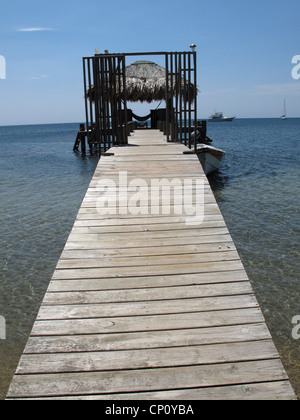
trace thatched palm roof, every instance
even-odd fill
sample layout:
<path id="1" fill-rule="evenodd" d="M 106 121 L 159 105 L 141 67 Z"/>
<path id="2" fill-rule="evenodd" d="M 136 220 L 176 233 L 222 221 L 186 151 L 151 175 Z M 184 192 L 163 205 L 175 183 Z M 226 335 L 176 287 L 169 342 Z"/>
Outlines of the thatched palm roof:
<path id="1" fill-rule="evenodd" d="M 167 95 L 166 90 L 166 72 L 164 68 L 150 61 L 137 61 L 126 68 L 126 97 L 131 102 L 147 102 L 149 103 L 155 100 L 165 100 Z"/>
<path id="2" fill-rule="evenodd" d="M 166 100 L 167 96 L 166 69 L 150 61 L 138 61 L 126 67 L 126 99 L 131 102 L 148 102 Z M 195 98 L 194 89 L 194 85 L 183 79 L 177 80 L 174 75 L 172 86 L 170 80 L 168 88 L 170 96 L 174 96 L 180 91 L 184 101 L 186 102 L 193 102 Z M 88 92 L 88 97 L 92 100 L 94 100 L 93 88 L 92 90 Z M 123 98 L 125 97 L 122 85 L 121 88 Z"/>

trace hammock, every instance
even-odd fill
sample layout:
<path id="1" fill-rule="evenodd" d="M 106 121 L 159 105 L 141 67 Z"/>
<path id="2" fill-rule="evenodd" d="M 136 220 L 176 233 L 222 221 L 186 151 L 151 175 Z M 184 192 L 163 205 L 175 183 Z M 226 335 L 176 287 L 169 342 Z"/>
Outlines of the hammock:
<path id="1" fill-rule="evenodd" d="M 133 118 L 137 120 L 138 121 L 142 121 L 140 122 L 147 121 L 150 117 L 151 119 L 151 114 L 150 114 L 146 116 L 140 117 L 142 116 L 137 116 L 136 114 L 132 113 Z"/>

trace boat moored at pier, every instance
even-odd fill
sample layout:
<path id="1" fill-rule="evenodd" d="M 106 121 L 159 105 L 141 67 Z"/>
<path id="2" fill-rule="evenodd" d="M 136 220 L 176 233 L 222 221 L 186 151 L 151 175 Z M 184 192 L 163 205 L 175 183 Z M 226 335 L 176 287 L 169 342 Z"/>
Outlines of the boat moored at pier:
<path id="1" fill-rule="evenodd" d="M 223 158 L 226 152 L 222 150 L 206 144 L 198 144 L 197 153 L 197 155 L 201 164 L 206 175 L 208 175 L 218 170 L 221 164 Z"/>

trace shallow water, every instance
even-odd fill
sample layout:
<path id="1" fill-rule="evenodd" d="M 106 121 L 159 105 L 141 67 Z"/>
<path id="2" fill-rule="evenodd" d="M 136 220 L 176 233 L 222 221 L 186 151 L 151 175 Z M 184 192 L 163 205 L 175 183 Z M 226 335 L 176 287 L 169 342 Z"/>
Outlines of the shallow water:
<path id="1" fill-rule="evenodd" d="M 35 154 L 13 158 L 0 158 L 0 190 L 1 202 L 0 215 L 1 219 L 0 234 L 0 314 L 6 318 L 6 340 L 0 340 L 0 398 L 4 398 L 9 384 L 25 345 L 39 307 L 65 243 L 97 163 L 97 157 L 83 158 L 72 151 L 78 124 L 60 124 L 56 125 L 12 127 L 0 127 L 0 139 L 1 155 L 9 155 L 20 154 L 42 149 L 71 135 L 67 142 Z"/>
<path id="2" fill-rule="evenodd" d="M 283 121 L 274 119 L 234 120 L 230 123 L 208 123 L 208 134 L 213 140 L 213 145 L 224 149 L 226 154 L 221 171 L 210 180 L 223 214 L 237 247 L 264 313 L 266 320 L 296 392 L 300 395 L 300 340 L 292 339 L 293 317 L 300 314 L 299 243 L 299 226 L 300 166 L 299 161 L 300 119 L 290 119 Z M 0 158 L 0 193 L 1 199 L 0 252 L 0 315 L 5 317 L 7 324 L 7 339 L 0 341 L 0 398 L 4 398 L 29 335 L 32 325 L 85 193 L 98 161 L 96 157 L 88 156 L 84 158 L 72 151 L 78 124 L 54 124 L 35 126 L 0 127 L 0 155 L 22 154 L 42 149 L 68 137 L 66 141 L 34 154 L 10 158 Z"/>

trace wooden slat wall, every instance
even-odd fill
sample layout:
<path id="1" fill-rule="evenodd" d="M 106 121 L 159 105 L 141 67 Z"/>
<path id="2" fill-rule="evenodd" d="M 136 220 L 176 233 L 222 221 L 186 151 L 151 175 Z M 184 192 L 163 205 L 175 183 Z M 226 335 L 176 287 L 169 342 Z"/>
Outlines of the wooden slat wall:
<path id="1" fill-rule="evenodd" d="M 178 144 L 167 143 L 161 133 L 155 130 L 136 131 L 130 139 L 130 147 L 111 149 L 113 156 L 102 156 L 49 286 L 8 393 L 7 399 L 150 399 L 294 399 L 295 395 L 274 345 L 248 278 L 206 178 L 196 156 L 183 154 L 185 147 Z M 205 190 L 205 218 L 201 225 L 193 226 L 187 225 L 184 218 L 174 214 L 172 205 L 170 215 L 141 215 L 121 214 L 106 216 L 99 214 L 96 207 L 100 180 L 112 179 L 118 182 L 119 171 L 127 171 L 129 180 L 137 177 L 141 179 L 187 177 L 203 179 Z"/>

